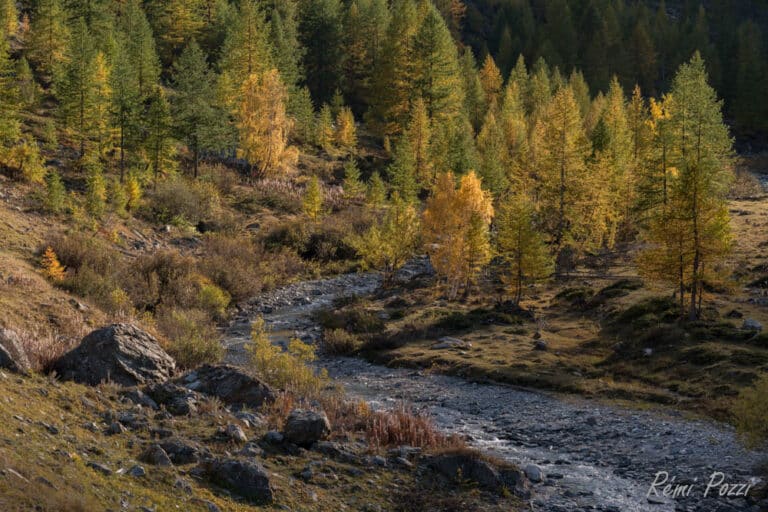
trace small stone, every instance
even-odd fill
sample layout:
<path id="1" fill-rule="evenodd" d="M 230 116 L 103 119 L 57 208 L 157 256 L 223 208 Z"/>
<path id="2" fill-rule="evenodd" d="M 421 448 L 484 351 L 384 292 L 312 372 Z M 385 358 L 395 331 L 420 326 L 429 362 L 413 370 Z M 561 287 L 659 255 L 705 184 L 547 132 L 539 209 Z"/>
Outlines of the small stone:
<path id="1" fill-rule="evenodd" d="M 158 466 L 171 466 L 172 462 L 167 453 L 159 444 L 152 444 L 141 454 L 140 460 Z"/>
<path id="2" fill-rule="evenodd" d="M 380 456 L 373 456 L 371 460 L 372 463 L 377 466 L 384 467 L 388 464 L 385 458 Z"/>
<path id="3" fill-rule="evenodd" d="M 139 465 L 134 465 L 128 472 L 127 474 L 133 477 L 137 478 L 142 477 L 146 475 L 146 471 L 144 467 Z"/>
<path id="4" fill-rule="evenodd" d="M 240 443 L 244 443 L 248 441 L 247 437 L 244 432 L 240 426 L 233 424 L 231 424 L 226 427 L 225 433 L 227 437 L 235 441 Z"/>
<path id="5" fill-rule="evenodd" d="M 414 466 L 411 462 L 406 459 L 402 457 L 397 457 L 395 460 L 396 463 L 407 468 L 411 468 Z"/>
<path id="6" fill-rule="evenodd" d="M 643 352 L 644 357 L 650 357 L 652 356 L 654 352 L 652 348 L 645 348 L 644 347 Z"/>
<path id="7" fill-rule="evenodd" d="M 271 444 L 281 444 L 284 440 L 283 434 L 277 431 L 268 431 L 263 438 L 264 442 Z"/>
<path id="8" fill-rule="evenodd" d="M 547 351 L 548 349 L 548 345 L 546 341 L 540 339 L 535 341 L 534 345 L 534 349 L 538 351 Z"/>
<path id="9" fill-rule="evenodd" d="M 112 422 L 106 431 L 106 435 L 114 435 L 121 434 L 127 431 L 127 430 L 121 423 L 116 421 L 117 422 Z"/>
<path id="10" fill-rule="evenodd" d="M 763 328 L 762 324 L 758 321 L 754 319 L 745 319 L 742 325 L 742 330 L 758 332 L 762 332 Z"/>
<path id="11" fill-rule="evenodd" d="M 91 468 L 101 473 L 106 476 L 108 476 L 112 474 L 112 470 L 108 467 L 106 465 L 94 462 L 88 462 L 86 465 Z"/>
<path id="12" fill-rule="evenodd" d="M 523 470 L 526 476 L 531 482 L 538 483 L 543 480 L 543 473 L 540 467 L 533 464 L 529 464 L 524 467 Z"/>

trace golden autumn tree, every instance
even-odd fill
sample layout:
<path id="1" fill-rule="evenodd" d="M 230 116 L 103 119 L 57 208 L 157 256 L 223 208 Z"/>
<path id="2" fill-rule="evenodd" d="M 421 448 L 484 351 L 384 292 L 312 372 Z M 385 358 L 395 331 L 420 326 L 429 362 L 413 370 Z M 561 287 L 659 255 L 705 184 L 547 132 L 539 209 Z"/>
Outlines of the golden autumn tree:
<path id="1" fill-rule="evenodd" d="M 479 72 L 479 77 L 490 109 L 494 109 L 498 106 L 503 84 L 503 79 L 501 73 L 492 56 L 489 53 L 486 57 L 482 67 Z"/>
<path id="2" fill-rule="evenodd" d="M 471 171 L 462 177 L 458 188 L 456 188 L 454 174 L 449 172 L 438 175 L 435 186 L 424 211 L 422 235 L 426 250 L 437 273 L 447 284 L 449 298 L 454 299 L 463 286 L 465 294 L 469 293 L 479 271 L 489 260 L 491 255 L 488 228 L 494 213 L 491 195 L 482 189 L 481 180 Z"/>
<path id="3" fill-rule="evenodd" d="M 63 280 L 65 276 L 65 269 L 61 264 L 53 248 L 49 246 L 46 249 L 41 259 L 41 265 L 43 273 L 48 279 L 58 282 Z"/>
<path id="4" fill-rule="evenodd" d="M 339 149 L 348 154 L 353 154 L 356 152 L 357 140 L 357 134 L 354 116 L 352 110 L 348 107 L 342 107 L 336 116 L 335 139 L 336 145 Z"/>
<path id="5" fill-rule="evenodd" d="M 292 122 L 286 115 L 285 104 L 287 93 L 277 70 L 273 69 L 265 73 L 250 75 L 241 88 L 241 100 L 237 113 L 240 144 L 240 151 L 251 166 L 252 174 L 262 176 L 282 170 L 288 166 L 296 163 L 298 156 L 297 149 L 288 145 L 288 137 Z"/>
<path id="6" fill-rule="evenodd" d="M 381 218 L 362 235 L 354 235 L 349 238 L 349 243 L 361 257 L 364 268 L 372 268 L 383 272 L 383 286 L 388 286 L 392 281 L 397 271 L 415 254 L 418 247 L 420 231 L 420 221 L 419 216 L 414 206 L 395 195 Z"/>

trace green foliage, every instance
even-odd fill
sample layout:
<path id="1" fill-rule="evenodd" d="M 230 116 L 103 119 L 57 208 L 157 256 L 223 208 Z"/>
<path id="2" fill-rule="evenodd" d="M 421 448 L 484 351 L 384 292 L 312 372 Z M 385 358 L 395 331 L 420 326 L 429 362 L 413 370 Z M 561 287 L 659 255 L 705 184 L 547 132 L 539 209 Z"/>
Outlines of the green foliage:
<path id="1" fill-rule="evenodd" d="M 315 221 L 319 219 L 323 213 L 324 195 L 319 180 L 317 176 L 313 176 L 308 183 L 304 195 L 302 203 L 304 213 L 312 220 Z"/>
<path id="2" fill-rule="evenodd" d="M 357 198 L 363 194 L 365 190 L 365 187 L 361 180 L 361 176 L 360 171 L 354 158 L 350 157 L 344 164 L 344 178 L 343 187 L 345 196 L 351 199 Z"/>
<path id="3" fill-rule="evenodd" d="M 331 329 L 323 332 L 323 348 L 326 353 L 332 355 L 349 355 L 356 351 L 362 344 L 361 340 L 356 336 L 343 329 Z"/>
<path id="4" fill-rule="evenodd" d="M 65 187 L 60 175 L 56 170 L 50 170 L 46 177 L 46 191 L 43 202 L 46 210 L 52 213 L 61 213 L 64 209 L 67 197 Z"/>
<path id="5" fill-rule="evenodd" d="M 366 202 L 372 207 L 377 208 L 383 205 L 387 197 L 387 188 L 385 183 L 378 172 L 374 171 L 368 183 L 366 194 Z"/>
<path id="6" fill-rule="evenodd" d="M 86 202 L 86 211 L 92 216 L 97 219 L 101 218 L 105 211 L 107 196 L 107 186 L 100 163 L 92 161 L 86 161 L 84 166 L 87 174 L 86 183 L 86 192 L 85 196 Z"/>
<path id="7" fill-rule="evenodd" d="M 218 330 L 210 321 L 206 312 L 195 309 L 180 309 L 172 308 L 167 310 L 162 310 L 157 316 L 158 326 L 170 340 L 167 350 L 181 368 L 191 369 L 204 364 L 217 364 L 224 355 L 224 348 L 220 343 Z"/>

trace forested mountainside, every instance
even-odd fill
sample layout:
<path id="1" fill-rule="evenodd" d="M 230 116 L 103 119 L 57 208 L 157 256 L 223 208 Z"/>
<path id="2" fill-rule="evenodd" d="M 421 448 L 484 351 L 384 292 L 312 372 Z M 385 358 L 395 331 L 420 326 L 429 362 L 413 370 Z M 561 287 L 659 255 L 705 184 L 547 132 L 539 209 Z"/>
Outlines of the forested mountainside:
<path id="1" fill-rule="evenodd" d="M 763 1 L 718 0 L 704 1 L 546 0 L 467 1 L 460 23 L 462 38 L 480 57 L 490 51 L 504 74 L 512 69 L 519 54 L 524 55 L 527 62 L 534 63 L 540 58 L 567 75 L 575 68 L 581 69 L 593 92 L 606 91 L 611 77 L 615 74 L 627 91 L 637 83 L 645 93 L 652 95 L 667 90 L 676 68 L 697 49 L 703 54 L 713 85 L 725 100 L 726 112 L 739 139 L 743 137 L 746 143 L 763 142 L 768 121 L 768 103 L 761 91 L 768 89 L 768 71 L 766 67 L 768 32 L 768 4 Z M 450 12 L 448 5 L 443 12 Z"/>

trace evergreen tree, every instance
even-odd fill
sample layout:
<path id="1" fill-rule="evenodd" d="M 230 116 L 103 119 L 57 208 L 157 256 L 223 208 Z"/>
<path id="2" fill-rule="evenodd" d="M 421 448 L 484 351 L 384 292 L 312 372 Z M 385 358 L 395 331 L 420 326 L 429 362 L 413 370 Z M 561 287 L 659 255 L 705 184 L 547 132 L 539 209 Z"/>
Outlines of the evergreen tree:
<path id="1" fill-rule="evenodd" d="M 336 146 L 344 152 L 348 154 L 355 154 L 357 145 L 357 134 L 354 115 L 349 107 L 342 107 L 336 117 L 336 127 L 335 138 Z"/>
<path id="2" fill-rule="evenodd" d="M 319 180 L 317 176 L 312 176 L 307 185 L 302 203 L 304 212 L 311 220 L 316 221 L 320 218 L 323 212 L 323 204 L 324 200 L 323 193 Z"/>
<path id="3" fill-rule="evenodd" d="M 145 149 L 148 155 L 153 173 L 155 188 L 161 175 L 167 172 L 171 164 L 168 158 L 171 148 L 172 121 L 170 111 L 170 106 L 163 89 L 159 86 L 155 86 L 147 101 L 146 116 L 145 120 L 146 126 L 146 136 L 144 140 Z"/>
<path id="4" fill-rule="evenodd" d="M 289 96 L 293 94 L 304 76 L 302 61 L 304 50 L 299 42 L 298 21 L 298 9 L 296 0 L 287 0 L 282 2 L 277 2 L 273 8 L 269 25 L 272 54 L 272 60 L 276 66 L 288 90 Z"/>
<path id="5" fill-rule="evenodd" d="M 67 50 L 67 59 L 62 73 L 56 84 L 56 92 L 60 101 L 59 112 L 66 127 L 73 131 L 78 142 L 81 157 L 85 154 L 87 142 L 93 138 L 96 123 L 103 119 L 95 119 L 96 110 L 95 105 L 99 101 L 96 78 L 98 68 L 96 58 L 96 52 L 92 38 L 83 18 L 79 18 L 74 24 L 69 46 Z"/>
<path id="6" fill-rule="evenodd" d="M 86 202 L 86 211 L 92 216 L 97 219 L 101 218 L 105 211 L 107 196 L 107 188 L 101 167 L 97 161 L 87 156 L 84 165 L 87 174 L 86 183 L 86 192 L 85 196 Z"/>
<path id="7" fill-rule="evenodd" d="M 350 199 L 355 199 L 362 195 L 365 190 L 365 188 L 361 180 L 361 174 L 354 157 L 350 157 L 344 164 L 344 175 L 343 188 L 345 196 Z"/>
<path id="8" fill-rule="evenodd" d="M 653 277 L 668 278 L 673 274 L 677 274 L 681 309 L 684 305 L 685 290 L 689 290 L 688 319 L 697 319 L 700 313 L 704 282 L 714 271 L 718 262 L 728 252 L 730 237 L 726 195 L 731 174 L 729 169 L 732 150 L 732 142 L 722 116 L 722 102 L 718 100 L 714 89 L 709 85 L 703 60 L 698 51 L 689 62 L 682 65 L 675 76 L 671 93 L 674 100 L 670 121 L 673 134 L 673 157 L 679 173 L 671 185 L 668 207 L 662 210 L 657 220 L 652 223 L 648 236 L 654 245 L 645 253 L 646 271 Z M 679 257 L 676 262 L 670 255 Z"/>
<path id="9" fill-rule="evenodd" d="M 315 102 L 321 103 L 330 101 L 335 91 L 339 88 L 342 75 L 343 49 L 342 5 L 340 0 L 308 0 L 303 2 L 300 17 L 300 39 L 306 51 L 304 55 L 303 65 L 306 75 L 306 83 Z"/>
<path id="10" fill-rule="evenodd" d="M 763 38 L 759 26 L 752 21 L 747 21 L 738 28 L 738 40 L 736 54 L 736 66 L 735 89 L 733 111 L 740 126 L 761 129 L 768 128 L 768 100 L 765 93 L 768 82 L 768 64 L 766 64 L 766 55 L 763 49 Z"/>
<path id="11" fill-rule="evenodd" d="M 374 208 L 378 208 L 382 206 L 386 200 L 387 192 L 386 184 L 377 171 L 374 171 L 368 183 L 366 194 L 366 201 L 368 205 Z"/>
<path id="12" fill-rule="evenodd" d="M 38 105 L 42 94 L 42 89 L 37 82 L 26 58 L 22 57 L 18 62 L 17 67 L 17 81 L 21 104 L 26 111 L 34 111 Z"/>
<path id="13" fill-rule="evenodd" d="M 464 82 L 465 92 L 464 108 L 469 118 L 471 125 L 475 131 L 480 129 L 487 105 L 484 88 L 477 70 L 475 60 L 471 50 L 467 48 L 462 55 L 460 65 Z"/>
<path id="14" fill-rule="evenodd" d="M 4 148 L 7 148 L 16 143 L 21 135 L 19 117 L 19 96 L 13 64 L 10 59 L 8 39 L 0 36 L 0 161 L 4 160 Z"/>
<path id="15" fill-rule="evenodd" d="M 292 132 L 293 136 L 301 141 L 308 143 L 315 141 L 315 113 L 314 108 L 309 90 L 305 87 L 299 87 L 294 94 L 289 94 L 287 109 L 289 114 L 294 121 L 294 128 Z"/>
<path id="16" fill-rule="evenodd" d="M 431 122 L 424 102 L 421 98 L 417 98 L 413 105 L 409 122 L 404 136 L 409 140 L 410 147 L 413 152 L 414 170 L 415 175 L 418 182 L 423 188 L 430 188 L 434 181 L 434 166 L 432 161 L 431 148 L 431 143 L 432 131 Z"/>
<path id="17" fill-rule="evenodd" d="M 120 184 L 124 179 L 126 164 L 126 152 L 135 149 L 141 135 L 142 121 L 141 89 L 138 68 L 134 67 L 127 45 L 118 43 L 111 76 L 112 101 L 111 110 L 114 125 L 117 131 L 117 141 L 119 153 Z"/>
<path id="18" fill-rule="evenodd" d="M 46 192 L 44 198 L 44 205 L 46 210 L 54 214 L 61 213 L 65 207 L 66 197 L 66 189 L 59 173 L 53 170 L 46 175 Z"/>
<path id="19" fill-rule="evenodd" d="M 387 172 L 393 192 L 406 201 L 411 203 L 416 200 L 419 189 L 416 173 L 416 164 L 414 156 L 414 149 L 408 137 L 402 136 L 396 143 L 393 161 L 388 168 Z"/>
<path id="20" fill-rule="evenodd" d="M 433 6 L 428 12 L 414 38 L 416 71 L 414 84 L 416 96 L 423 98 L 430 117 L 436 122 L 447 122 L 453 120 L 460 112 L 464 103 L 464 90 L 461 78 L 456 47 L 442 17 Z"/>
<path id="21" fill-rule="evenodd" d="M 172 104 L 173 118 L 175 122 L 175 131 L 180 140 L 184 141 L 192 152 L 194 178 L 198 175 L 200 152 L 205 149 L 216 147 L 221 131 L 221 123 L 224 115 L 215 102 L 215 85 L 216 77 L 209 67 L 204 53 L 196 42 L 192 41 L 185 49 L 173 67 L 173 81 L 176 91 Z"/>
<path id="22" fill-rule="evenodd" d="M 69 30 L 66 23 L 67 17 L 61 4 L 60 0 L 39 0 L 31 22 L 29 47 L 28 51 L 31 60 L 42 73 L 50 77 L 56 73 L 57 67 L 66 61 L 69 42 Z"/>
<path id="23" fill-rule="evenodd" d="M 505 191 L 509 185 L 506 174 L 507 170 L 510 166 L 504 131 L 497 121 L 493 109 L 489 109 L 484 120 L 483 127 L 477 137 L 477 146 L 481 156 L 482 162 L 479 173 L 483 180 L 484 185 L 494 194 L 498 195 Z"/>
<path id="24" fill-rule="evenodd" d="M 315 127 L 316 131 L 315 136 L 316 143 L 328 153 L 332 153 L 333 149 L 334 135 L 333 118 L 330 106 L 326 102 L 319 111 Z"/>
<path id="25" fill-rule="evenodd" d="M 155 31 L 158 35 L 161 45 L 161 57 L 166 64 L 172 62 L 173 58 L 178 52 L 192 44 L 198 37 L 205 24 L 202 13 L 200 0 L 150 0 L 150 7 L 156 3 L 156 8 L 150 10 L 150 19 L 158 25 Z"/>
<path id="26" fill-rule="evenodd" d="M 149 23 L 139 0 L 128 0 L 120 20 L 120 27 L 125 35 L 124 51 L 127 55 L 127 59 L 130 64 L 132 74 L 135 74 L 139 95 L 143 97 L 153 90 L 154 85 L 158 82 L 160 73 L 160 64 L 155 45 L 155 40 Z"/>
<path id="27" fill-rule="evenodd" d="M 237 93 L 246 81 L 254 74 L 259 75 L 273 68 L 272 59 L 273 51 L 269 44 L 267 27 L 264 15 L 255 0 L 243 0 L 235 24 L 232 28 L 224 44 L 222 54 L 220 83 L 221 87 L 221 96 L 223 101 L 235 109 L 237 104 Z"/>
<path id="28" fill-rule="evenodd" d="M 508 178 L 513 189 L 519 191 L 531 191 L 530 174 L 530 149 L 528 141 L 528 127 L 522 95 L 517 81 L 510 81 L 504 91 L 503 101 L 500 109 L 498 122 L 503 132 L 505 147 L 507 151 L 506 157 L 509 163 Z"/>

